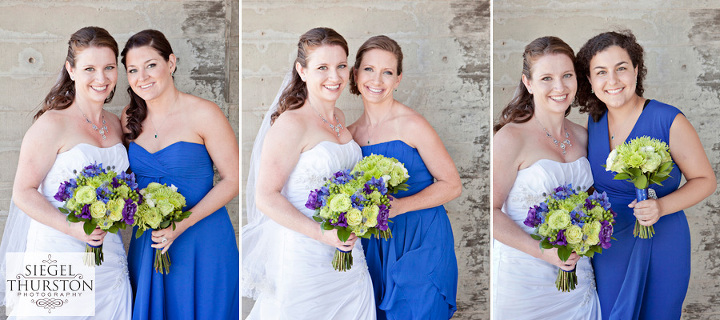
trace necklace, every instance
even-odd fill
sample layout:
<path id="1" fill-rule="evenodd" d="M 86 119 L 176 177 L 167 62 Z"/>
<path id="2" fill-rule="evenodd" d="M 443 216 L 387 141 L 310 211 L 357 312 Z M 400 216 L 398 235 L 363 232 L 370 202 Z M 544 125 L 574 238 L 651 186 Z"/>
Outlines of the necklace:
<path id="1" fill-rule="evenodd" d="M 336 115 L 333 115 L 336 123 L 336 125 L 334 125 L 328 122 L 312 105 L 308 99 L 308 103 L 312 109 L 316 111 L 316 112 L 325 124 L 327 124 L 335 133 L 338 138 L 340 137 L 340 133 L 343 128 L 342 124 L 339 121 Z"/>
<path id="2" fill-rule="evenodd" d="M 104 117 L 104 114 L 101 114 L 102 124 L 103 124 L 102 128 L 99 128 L 91 121 L 89 119 L 79 107 L 78 108 L 85 119 L 87 123 L 89 123 L 95 131 L 97 131 L 101 136 L 103 140 L 106 140 L 106 134 L 108 131 Z"/>
<path id="3" fill-rule="evenodd" d="M 153 124 L 154 133 L 155 131 L 154 138 L 157 139 L 158 137 L 158 132 L 157 128 L 159 128 L 155 126 L 154 122 L 151 117 L 150 119 L 152 126 Z M 161 124 L 161 127 L 163 127 L 165 122 L 166 122 L 167 118 L 172 114 L 170 113 L 166 117 Z M 173 110 L 171 108 L 170 112 Z"/>
<path id="4" fill-rule="evenodd" d="M 630 119 L 635 117 L 629 117 L 625 119 L 622 124 L 622 128 L 624 128 L 627 124 L 629 120 Z M 615 134 L 616 133 L 611 133 L 611 140 L 614 140 Z M 636 111 L 634 110 L 638 107 L 637 106 L 638 105 L 633 106 L 633 111 L 632 109 L 631 113 Z M 614 131 L 616 130 L 611 130 Z"/>
<path id="5" fill-rule="evenodd" d="M 374 132 L 370 132 L 370 128 L 374 127 L 376 128 L 382 123 L 389 118 L 390 115 L 392 111 L 392 107 L 394 106 L 394 102 L 390 107 L 390 109 L 383 118 L 383 119 L 376 123 L 375 126 L 372 126 L 368 120 L 368 124 L 369 123 L 367 127 L 368 137 L 367 144 L 370 145 Z"/>
<path id="6" fill-rule="evenodd" d="M 572 147 L 572 145 L 569 139 L 569 134 L 566 127 L 564 129 L 565 135 L 564 133 L 565 138 L 563 141 L 559 141 L 551 135 L 548 131 L 540 122 L 536 117 L 537 121 L 540 125 L 544 131 L 547 137 L 551 139 L 554 144 L 562 150 L 562 154 L 565 155 L 566 153 L 566 148 L 568 147 Z"/>

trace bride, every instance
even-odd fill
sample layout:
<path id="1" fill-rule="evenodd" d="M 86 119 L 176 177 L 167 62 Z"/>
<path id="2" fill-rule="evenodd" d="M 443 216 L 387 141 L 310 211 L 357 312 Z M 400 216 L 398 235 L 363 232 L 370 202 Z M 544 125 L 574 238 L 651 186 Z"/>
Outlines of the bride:
<path id="1" fill-rule="evenodd" d="M 522 79 L 513 99 L 502 112 L 495 130 L 493 149 L 493 236 L 493 310 L 495 319 L 599 319 L 600 313 L 593 271 L 589 259 L 573 253 L 565 263 L 557 257 L 557 248 L 541 250 L 538 242 L 530 237 L 531 228 L 522 224 L 530 207 L 544 200 L 544 194 L 561 185 L 570 184 L 574 187 L 589 188 L 594 183 L 586 155 L 587 133 L 583 127 L 566 119 L 577 91 L 577 81 L 574 67 L 575 53 L 564 41 L 554 37 L 542 37 L 525 46 Z M 559 268 L 568 271 L 576 269 L 578 280 L 577 288 L 570 292 L 559 292 L 554 283 Z"/>
<path id="2" fill-rule="evenodd" d="M 363 154 L 345 127 L 345 116 L 335 105 L 349 78 L 348 49 L 345 39 L 331 28 L 315 28 L 302 35 L 299 41 L 297 57 L 291 78 L 286 80 L 281 93 L 266 115 L 254 146 L 247 189 L 248 223 L 243 229 L 243 295 L 257 299 L 248 319 L 375 319 L 375 309 L 372 286 L 360 242 L 353 234 L 345 243 L 338 240 L 336 230 L 321 231 L 320 224 L 311 219 L 313 211 L 304 207 L 310 191 L 322 186 L 325 178 L 340 170 L 351 169 Z M 333 270 L 331 263 L 335 249 L 351 251 L 354 259 L 353 267 L 345 273 Z"/>
<path id="3" fill-rule="evenodd" d="M 85 27 L 71 35 L 66 61 L 57 82 L 45 99 L 42 108 L 35 116 L 35 121 L 25 134 L 21 147 L 16 175 L 13 188 L 13 200 L 16 208 L 12 203 L 0 250 L 2 256 L 0 272 L 5 280 L 5 254 L 9 252 L 84 252 L 86 243 L 95 246 L 102 245 L 105 261 L 95 268 L 95 317 L 87 317 L 98 319 L 129 319 L 131 315 L 131 293 L 127 270 L 126 255 L 119 234 L 107 233 L 97 229 L 90 235 L 85 234 L 81 223 L 68 223 L 65 216 L 57 208 L 63 205 L 53 198 L 61 182 L 74 177 L 73 170 L 79 170 L 95 162 L 112 167 L 118 172 L 128 169 L 128 158 L 121 139 L 122 131 L 118 117 L 103 109 L 103 104 L 111 101 L 117 80 L 117 65 L 118 47 L 116 42 L 106 30 L 96 27 Z M 0 302 L 5 302 L 4 284 L 0 290 Z"/>

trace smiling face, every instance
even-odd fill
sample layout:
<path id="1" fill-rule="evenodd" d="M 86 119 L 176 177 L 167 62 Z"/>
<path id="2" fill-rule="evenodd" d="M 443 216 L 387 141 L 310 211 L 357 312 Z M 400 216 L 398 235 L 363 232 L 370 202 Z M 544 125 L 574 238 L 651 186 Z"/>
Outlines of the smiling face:
<path id="1" fill-rule="evenodd" d="M 589 81 L 596 96 L 609 108 L 618 108 L 633 102 L 636 97 L 636 85 L 638 69 L 632 65 L 631 59 L 627 51 L 618 46 L 611 46 L 604 50 L 599 52 L 590 60 L 589 67 Z"/>
<path id="2" fill-rule="evenodd" d="M 322 45 L 311 50 L 307 58 L 307 66 L 303 67 L 298 63 L 296 63 L 296 69 L 300 76 L 305 81 L 309 97 L 320 100 L 334 103 L 339 97 L 349 79 L 349 71 L 346 52 L 342 47 L 335 45 Z"/>
<path id="3" fill-rule="evenodd" d="M 76 99 L 100 103 L 104 103 L 115 87 L 117 80 L 117 59 L 115 53 L 110 48 L 104 47 L 89 47 L 80 51 L 75 58 L 75 67 L 71 67 L 66 61 L 66 69 L 75 83 Z"/>
<path id="4" fill-rule="evenodd" d="M 397 74 L 397 58 L 393 53 L 379 49 L 374 49 L 366 52 L 363 56 L 359 67 L 355 73 L 355 80 L 358 89 L 364 100 L 369 102 L 378 103 L 389 100 L 393 101 L 393 90 L 397 88 L 403 76 Z"/>
<path id="5" fill-rule="evenodd" d="M 176 57 L 171 53 L 167 62 L 154 48 L 148 46 L 143 46 L 130 49 L 126 55 L 126 69 L 128 81 L 133 91 L 139 96 L 146 101 L 152 100 L 160 96 L 167 91 L 175 86 L 171 75 L 175 68 Z"/>
<path id="6" fill-rule="evenodd" d="M 563 54 L 546 54 L 535 61 L 531 68 L 531 79 L 527 79 L 523 74 L 523 82 L 528 90 L 533 94 L 533 99 L 536 110 L 540 109 L 552 112 L 564 113 L 573 101 L 577 90 L 577 81 L 572 60 L 567 56 Z"/>

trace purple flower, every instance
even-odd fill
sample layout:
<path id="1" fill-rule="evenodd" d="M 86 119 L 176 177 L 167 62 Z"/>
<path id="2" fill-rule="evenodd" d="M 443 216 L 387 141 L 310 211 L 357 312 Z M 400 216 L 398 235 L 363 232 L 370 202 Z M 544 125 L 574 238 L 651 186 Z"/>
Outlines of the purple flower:
<path id="1" fill-rule="evenodd" d="M 593 202 L 591 198 L 587 198 L 584 205 L 585 207 L 588 211 L 595 207 L 596 205 L 591 202 Z"/>
<path id="2" fill-rule="evenodd" d="M 320 190 L 316 189 L 312 191 L 311 191 L 308 197 L 308 199 L 305 205 L 305 207 L 309 209 L 314 210 L 318 209 L 322 207 L 322 201 L 319 200 L 319 191 Z"/>
<path id="3" fill-rule="evenodd" d="M 574 209 L 570 212 L 571 220 L 572 224 L 575 225 L 579 227 L 583 227 L 585 223 L 582 219 L 587 217 L 587 215 L 582 209 L 581 211 L 580 207 Z"/>
<path id="4" fill-rule="evenodd" d="M 338 184 L 345 184 L 351 180 L 353 179 L 352 175 L 350 175 L 350 169 L 347 170 L 339 171 L 335 173 L 333 178 L 332 181 Z"/>
<path id="5" fill-rule="evenodd" d="M 105 173 L 105 171 L 103 168 L 102 163 L 99 164 L 95 163 L 94 164 L 84 167 L 81 173 L 83 175 L 90 178 L 96 176 L 100 174 Z"/>
<path id="6" fill-rule="evenodd" d="M 134 173 L 130 173 L 128 174 L 125 172 L 121 172 L 118 176 L 121 180 L 125 181 L 129 188 L 133 189 L 137 189 L 138 187 L 137 183 L 136 182 Z"/>
<path id="7" fill-rule="evenodd" d="M 341 227 L 347 227 L 348 225 L 347 221 L 345 217 L 345 212 L 342 212 L 338 217 L 337 222 L 333 223 L 331 221 L 331 225 Z"/>
<path id="8" fill-rule="evenodd" d="M 593 194 L 588 197 L 588 200 L 594 200 L 601 206 L 606 210 L 610 209 L 611 208 L 611 204 L 607 195 L 606 192 L 598 193 L 596 190 Z"/>
<path id="9" fill-rule="evenodd" d="M 554 245 L 560 245 L 562 246 L 567 245 L 567 241 L 564 234 L 564 230 L 559 230 L 555 241 L 551 241 L 550 243 Z"/>
<path id="10" fill-rule="evenodd" d="M 525 225 L 533 228 L 537 226 L 542 223 L 538 213 L 539 206 L 534 206 L 529 208 L 527 216 L 524 222 Z"/>
<path id="11" fill-rule="evenodd" d="M 352 206 L 352 207 L 361 211 L 365 208 L 364 207 L 363 202 L 367 200 L 363 195 L 362 193 L 357 192 L 351 196 Z"/>
<path id="12" fill-rule="evenodd" d="M 600 244 L 603 249 L 607 249 L 611 247 L 611 242 L 610 244 L 612 234 L 613 232 L 613 226 L 607 221 L 601 221 L 601 226 L 602 224 L 601 230 L 599 236 L 600 240 Z"/>
<path id="13" fill-rule="evenodd" d="M 84 219 L 92 219 L 92 217 L 90 211 L 90 206 L 91 205 L 87 204 L 83 206 L 83 207 L 80 215 L 76 215 L 76 217 Z"/>
<path id="14" fill-rule="evenodd" d="M 377 225 L 377 229 L 381 231 L 385 231 L 388 229 L 389 209 L 388 207 L 383 204 L 379 204 L 379 213 L 377 219 L 378 224 Z"/>
<path id="15" fill-rule="evenodd" d="M 382 178 L 377 179 L 373 177 L 371 177 L 371 178 L 366 184 L 366 189 L 368 184 L 371 186 L 375 187 L 377 191 L 384 195 L 387 193 L 387 188 Z M 370 192 L 365 192 L 368 193 Z"/>
<path id="16" fill-rule="evenodd" d="M 74 189 L 68 181 L 64 181 L 66 182 L 61 183 L 59 188 L 57 192 L 54 196 L 54 197 L 57 201 L 62 202 L 66 201 L 72 197 L 73 189 Z"/>
<path id="17" fill-rule="evenodd" d="M 572 184 L 569 184 L 565 186 L 560 186 L 554 189 L 552 195 L 553 198 L 559 200 L 563 200 L 569 197 L 569 196 L 577 194 L 574 189 L 573 190 Z"/>
<path id="18" fill-rule="evenodd" d="M 107 184 L 102 185 L 96 189 L 97 199 L 97 200 L 102 201 L 106 203 L 110 200 L 109 198 L 112 193 L 107 187 Z"/>
<path id="19" fill-rule="evenodd" d="M 117 178 L 118 177 L 113 177 L 111 184 L 113 188 L 117 188 L 121 185 Z"/>
<path id="20" fill-rule="evenodd" d="M 123 222 L 131 226 L 134 222 L 134 216 L 137 210 L 137 206 L 132 199 L 126 199 L 125 201 L 125 205 L 122 212 L 123 220 Z"/>

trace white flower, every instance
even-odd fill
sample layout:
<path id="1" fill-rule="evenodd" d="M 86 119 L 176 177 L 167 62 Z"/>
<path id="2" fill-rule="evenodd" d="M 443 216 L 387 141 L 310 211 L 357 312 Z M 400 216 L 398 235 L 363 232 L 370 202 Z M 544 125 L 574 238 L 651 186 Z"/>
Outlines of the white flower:
<path id="1" fill-rule="evenodd" d="M 606 160 L 606 166 L 605 170 L 607 171 L 611 171 L 611 168 L 617 156 L 617 149 L 613 149 L 608 156 L 608 157 Z"/>
<path id="2" fill-rule="evenodd" d="M 173 192 L 177 192 L 178 188 L 175 186 L 173 185 L 175 184 L 171 184 L 171 186 L 169 187 Z"/>

